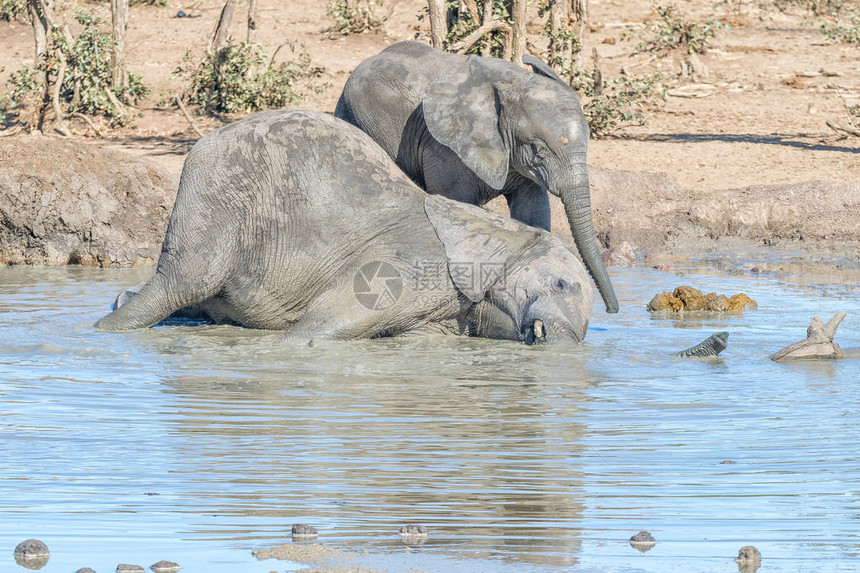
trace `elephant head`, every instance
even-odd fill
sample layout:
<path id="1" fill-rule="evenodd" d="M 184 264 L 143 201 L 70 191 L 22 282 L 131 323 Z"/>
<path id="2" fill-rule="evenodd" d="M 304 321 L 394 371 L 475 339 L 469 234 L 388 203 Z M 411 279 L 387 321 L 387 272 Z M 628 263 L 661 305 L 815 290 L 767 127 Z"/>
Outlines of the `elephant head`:
<path id="1" fill-rule="evenodd" d="M 473 335 L 490 338 L 518 340 L 530 344 L 536 342 L 581 342 L 585 336 L 593 303 L 593 297 L 588 277 L 576 256 L 551 234 L 491 213 L 480 208 L 429 195 L 424 205 L 427 216 L 444 247 L 450 276 L 455 286 L 474 306 L 467 321 Z"/>
<path id="2" fill-rule="evenodd" d="M 509 191 L 511 170 L 543 187 L 561 199 L 579 252 L 603 299 L 608 313 L 618 312 L 618 303 L 602 259 L 593 227 L 588 172 L 586 160 L 589 128 L 576 93 L 557 76 L 549 77 L 535 66 L 536 73 L 530 73 L 508 62 L 489 58 L 470 57 L 463 60 L 439 79 L 428 86 L 422 101 L 425 122 L 430 133 L 435 139 L 455 152 L 464 164 L 493 189 Z"/>

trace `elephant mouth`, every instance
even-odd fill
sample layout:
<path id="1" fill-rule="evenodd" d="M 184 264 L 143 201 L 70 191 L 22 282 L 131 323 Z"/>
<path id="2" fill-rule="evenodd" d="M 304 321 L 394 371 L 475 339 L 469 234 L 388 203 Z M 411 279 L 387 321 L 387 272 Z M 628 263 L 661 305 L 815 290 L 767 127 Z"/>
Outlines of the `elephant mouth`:
<path id="1" fill-rule="evenodd" d="M 529 346 L 546 342 L 547 338 L 547 330 L 546 325 L 542 319 L 536 318 L 528 324 L 524 334 L 524 342 Z"/>

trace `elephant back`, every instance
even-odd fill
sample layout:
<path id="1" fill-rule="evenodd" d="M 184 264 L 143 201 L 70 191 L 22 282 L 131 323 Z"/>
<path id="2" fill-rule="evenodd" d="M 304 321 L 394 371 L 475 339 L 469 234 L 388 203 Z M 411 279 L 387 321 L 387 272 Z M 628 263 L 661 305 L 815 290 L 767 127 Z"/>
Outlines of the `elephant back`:
<path id="1" fill-rule="evenodd" d="M 392 45 L 376 55 L 361 62 L 348 79 L 336 108 L 335 116 L 354 125 L 370 135 L 393 159 L 397 157 L 403 130 L 412 114 L 421 103 L 424 92 L 429 84 L 441 77 L 454 61 L 465 57 L 440 52 L 423 43 L 411 41 L 404 41 Z"/>

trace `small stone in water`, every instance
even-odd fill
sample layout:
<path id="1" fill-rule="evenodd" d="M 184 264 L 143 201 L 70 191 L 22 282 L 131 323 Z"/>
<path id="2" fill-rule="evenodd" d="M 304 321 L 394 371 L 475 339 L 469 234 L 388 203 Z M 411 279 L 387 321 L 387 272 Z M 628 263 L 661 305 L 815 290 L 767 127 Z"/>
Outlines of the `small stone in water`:
<path id="1" fill-rule="evenodd" d="M 74 573 L 96 573 L 94 570 L 88 567 L 84 567 L 79 569 Z"/>
<path id="2" fill-rule="evenodd" d="M 734 560 L 739 563 L 761 562 L 761 555 L 759 551 L 756 547 L 752 546 L 743 546 L 739 551 L 738 557 Z"/>
<path id="3" fill-rule="evenodd" d="M 177 563 L 165 560 L 162 560 L 150 566 L 150 569 L 155 573 L 176 573 L 181 567 Z"/>
<path id="4" fill-rule="evenodd" d="M 424 526 L 420 525 L 412 524 L 401 526 L 399 531 L 401 535 L 406 536 L 428 536 L 428 531 Z"/>
<path id="5" fill-rule="evenodd" d="M 116 573 L 144 573 L 145 569 L 141 566 L 132 564 L 119 564 L 116 569 Z"/>
<path id="6" fill-rule="evenodd" d="M 630 545 L 640 551 L 648 551 L 656 545 L 656 540 L 650 532 L 643 530 L 630 538 L 629 541 Z"/>
<path id="7" fill-rule="evenodd" d="M 292 527 L 292 535 L 295 537 L 314 537 L 318 536 L 318 530 L 314 527 L 310 525 L 306 524 L 294 524 Z"/>
<path id="8" fill-rule="evenodd" d="M 16 546 L 14 553 L 15 560 L 18 565 L 33 570 L 40 569 L 46 565 L 50 556 L 49 550 L 45 543 L 37 539 L 27 539 Z"/>
<path id="9" fill-rule="evenodd" d="M 27 539 L 16 546 L 15 551 L 15 555 L 24 558 L 31 558 L 45 556 L 49 556 L 49 550 L 45 543 L 37 539 Z"/>

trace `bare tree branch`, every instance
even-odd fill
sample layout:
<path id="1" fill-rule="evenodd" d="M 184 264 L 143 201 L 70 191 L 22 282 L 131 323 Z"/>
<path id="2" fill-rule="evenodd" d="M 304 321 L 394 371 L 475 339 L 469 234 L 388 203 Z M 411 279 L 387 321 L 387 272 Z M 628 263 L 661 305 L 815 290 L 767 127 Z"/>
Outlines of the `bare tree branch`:
<path id="1" fill-rule="evenodd" d="M 525 28 L 526 20 L 526 16 L 527 0 L 513 0 L 512 14 L 513 26 L 513 46 L 512 61 L 523 68 L 522 56 L 526 50 L 526 32 Z"/>
<path id="2" fill-rule="evenodd" d="M 57 52 L 60 58 L 60 66 L 57 73 L 57 77 L 54 84 L 52 92 L 52 98 L 53 110 L 56 117 L 56 130 L 67 137 L 72 136 L 65 123 L 63 114 L 60 103 L 60 91 L 64 80 L 67 67 L 67 63 L 65 58 L 59 50 Z"/>
<path id="3" fill-rule="evenodd" d="M 175 94 L 175 100 L 178 106 L 191 127 L 194 131 L 199 137 L 203 137 L 204 135 L 202 131 L 197 127 L 192 118 L 185 107 L 183 102 L 179 94 Z"/>
<path id="4" fill-rule="evenodd" d="M 434 48 L 439 49 L 444 49 L 444 42 L 448 32 L 447 25 L 447 9 L 445 0 L 428 0 L 431 31 L 431 42 Z"/>
<path id="5" fill-rule="evenodd" d="M 215 31 L 213 37 L 210 49 L 214 52 L 218 51 L 226 44 L 233 15 L 235 10 L 236 0 L 227 0 L 223 8 Z"/>
<path id="6" fill-rule="evenodd" d="M 492 6 L 493 8 L 493 0 L 484 0 L 483 13 L 483 18 L 482 25 L 488 25 L 492 21 L 493 13 Z M 485 57 L 489 57 L 490 55 L 491 46 L 490 42 L 486 42 L 482 49 L 481 55 Z"/>
<path id="7" fill-rule="evenodd" d="M 507 46 L 510 42 L 507 40 L 512 37 L 513 33 L 511 26 L 504 22 L 498 20 L 494 20 L 487 24 L 483 25 L 464 38 L 457 42 L 451 46 L 451 51 L 460 54 L 464 54 L 482 37 L 486 34 L 497 31 L 502 32 L 506 38 L 506 53 L 511 53 Z"/>
<path id="8" fill-rule="evenodd" d="M 124 57 L 124 52 L 125 38 L 128 24 L 129 10 L 129 0 L 111 0 L 112 30 L 112 38 L 114 45 L 111 54 L 111 64 L 113 68 L 112 77 L 112 84 L 115 89 L 126 85 L 126 79 Z"/>
<path id="9" fill-rule="evenodd" d="M 249 0 L 247 24 L 247 32 L 246 41 L 251 44 L 254 40 L 254 36 L 257 28 L 256 20 L 257 16 L 257 0 Z"/>
<path id="10" fill-rule="evenodd" d="M 83 114 L 77 112 L 69 113 L 69 117 L 80 119 L 84 121 L 96 134 L 99 138 L 104 137 L 103 133 L 94 125 L 90 118 Z"/>

